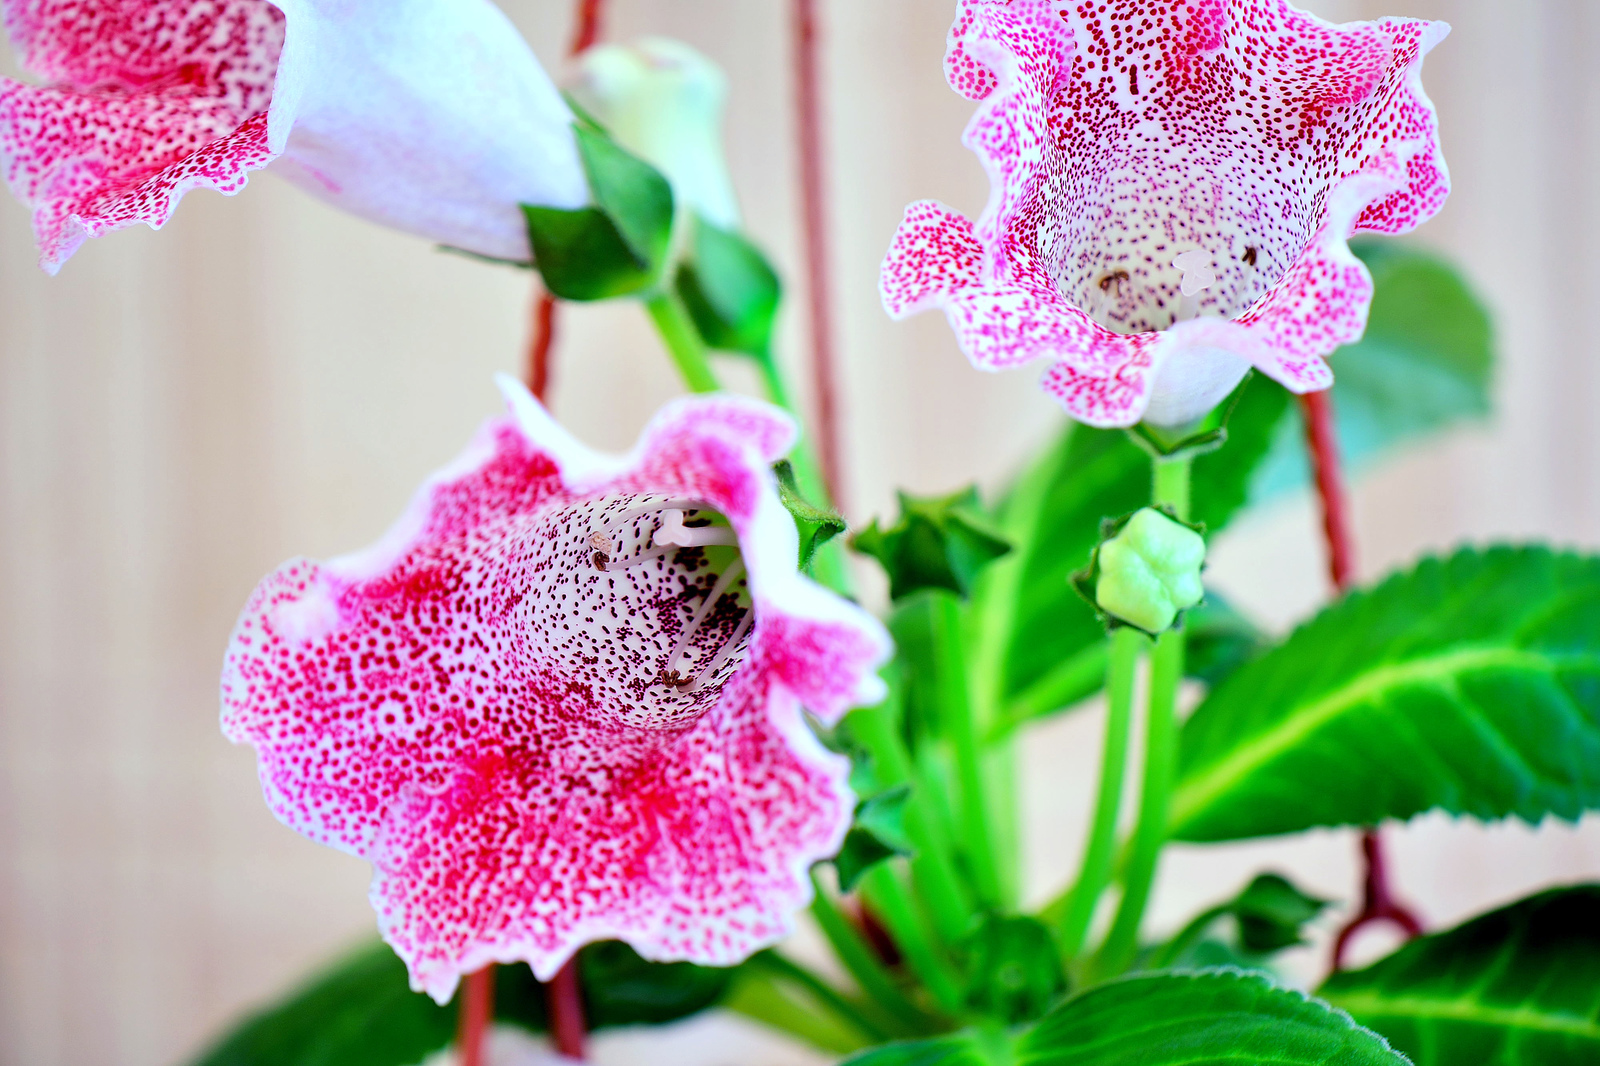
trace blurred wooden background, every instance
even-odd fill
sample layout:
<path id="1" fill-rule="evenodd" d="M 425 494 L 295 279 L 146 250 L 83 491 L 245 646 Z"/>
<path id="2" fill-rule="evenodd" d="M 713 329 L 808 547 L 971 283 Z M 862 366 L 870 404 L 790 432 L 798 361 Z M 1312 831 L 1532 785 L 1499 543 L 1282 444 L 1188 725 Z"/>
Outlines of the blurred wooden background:
<path id="1" fill-rule="evenodd" d="M 0 202 L 0 1065 L 13 1066 L 172 1066 L 232 1016 L 371 929 L 364 864 L 305 842 L 274 822 L 261 802 L 249 752 L 229 748 L 215 728 L 217 667 L 234 617 L 257 579 L 289 555 L 325 556 L 369 543 L 387 527 L 422 476 L 451 458 L 497 402 L 489 375 L 520 367 L 529 307 L 528 276 L 437 253 L 426 243 L 338 215 L 266 174 L 235 199 L 193 193 L 164 232 L 128 231 L 88 244 L 55 280 L 38 272 L 24 210 Z M 1600 45 L 1600 8 L 1586 0 L 1408 0 L 1404 11 L 1330 0 L 1315 9 L 1338 20 L 1396 13 L 1446 18 L 1457 28 L 1426 64 L 1457 188 L 1446 210 L 1419 238 L 1455 255 L 1496 309 L 1503 342 L 1496 419 L 1400 457 L 1359 482 L 1356 508 L 1367 575 L 1466 539 L 1535 536 L 1600 548 L 1600 346 L 1595 339 L 1600 89 L 1589 68 Z M 957 140 L 971 107 L 944 87 L 940 67 L 948 0 L 832 0 L 827 9 L 837 280 L 846 367 L 852 516 L 861 521 L 885 508 L 895 486 L 945 491 L 975 478 L 994 486 L 1058 421 L 1030 371 L 980 376 L 964 363 L 939 315 L 894 326 L 876 304 L 876 265 L 906 201 L 932 195 L 976 213 L 986 194 L 981 171 Z M 799 279 L 786 4 L 773 0 L 614 0 L 611 36 L 680 35 L 724 64 L 735 88 L 728 125 L 731 158 L 752 229 L 793 279 Z M 1399 883 L 1432 922 L 1444 923 L 1553 879 L 1600 878 L 1600 826 L 1481 828 L 1432 817 L 1395 834 Z M 676 384 L 634 306 L 575 310 L 560 340 L 554 406 L 582 437 L 621 448 Z M 1221 544 L 1213 574 L 1244 606 L 1285 627 L 1324 595 L 1311 506 L 1302 496 L 1244 523 Z M 1330 832 L 1297 842 L 1177 851 L 1160 888 L 1156 917 L 1170 924 L 1267 864 L 1291 870 L 1313 888 L 1348 901 L 1357 890 L 1350 838 Z M 1079 841 L 1058 835 L 1086 800 L 1098 726 L 1091 711 L 1046 727 L 1028 750 L 1032 890 L 1041 895 L 1073 868 Z M 569 5 L 558 0 L 505 0 L 542 58 L 561 55 Z M 708 1037 L 690 1041 L 706 1063 L 760 1061 Z M 790 299 L 784 353 L 798 365 L 804 332 Z"/>

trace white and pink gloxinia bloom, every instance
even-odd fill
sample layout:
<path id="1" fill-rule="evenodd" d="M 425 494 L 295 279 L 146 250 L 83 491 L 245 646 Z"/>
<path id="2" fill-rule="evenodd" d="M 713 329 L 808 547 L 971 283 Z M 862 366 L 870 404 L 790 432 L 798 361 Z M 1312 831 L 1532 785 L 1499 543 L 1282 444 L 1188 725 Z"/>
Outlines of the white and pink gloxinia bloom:
<path id="1" fill-rule="evenodd" d="M 564 103 L 515 27 L 487 0 L 2 0 L 0 8 L 23 67 L 45 84 L 41 87 L 0 78 L 0 165 L 14 194 L 32 209 L 42 267 L 53 274 L 86 239 L 141 222 L 158 229 L 190 188 L 241 191 L 250 171 L 269 166 L 309 192 L 359 216 L 481 254 L 522 261 L 530 256 L 519 203 L 573 208 L 589 197 Z"/>
<path id="2" fill-rule="evenodd" d="M 493 961 L 525 960 L 546 980 L 585 942 L 620 938 L 650 959 L 730 965 L 782 937 L 811 894 L 808 867 L 838 850 L 854 813 L 846 760 L 818 744 L 801 708 L 830 723 L 850 707 L 880 699 L 889 637 L 870 615 L 797 573 L 797 534 L 768 467 L 793 444 L 794 423 L 770 406 L 734 397 L 684 399 L 663 409 L 627 457 L 600 456 L 575 441 L 515 382 L 502 380 L 515 417 L 491 421 L 461 457 L 424 486 L 401 521 L 373 548 L 323 564 L 291 560 L 261 583 L 244 610 L 227 653 L 222 686 L 222 728 L 230 739 L 256 747 L 267 804 L 288 827 L 373 863 L 372 899 L 384 937 L 409 964 L 413 986 L 445 1002 L 460 976 Z"/>
<path id="3" fill-rule="evenodd" d="M 1102 426 L 1183 425 L 1205 415 L 1254 366 L 1296 392 L 1320 391 L 1333 381 L 1324 356 L 1362 336 L 1372 295 L 1371 277 L 1345 243 L 1354 232 L 1401 234 L 1436 214 L 1450 190 L 1433 109 L 1420 84 L 1423 57 L 1449 30 L 1444 23 L 1399 19 L 1334 26 L 1278 0 L 1105 0 L 960 0 L 945 59 L 950 85 L 981 105 L 963 136 L 991 175 L 991 199 L 976 224 L 933 200 L 911 204 L 884 263 L 880 286 L 886 308 L 895 318 L 942 306 L 971 362 L 991 371 L 1048 358 L 1044 386 L 1081 422 Z"/>

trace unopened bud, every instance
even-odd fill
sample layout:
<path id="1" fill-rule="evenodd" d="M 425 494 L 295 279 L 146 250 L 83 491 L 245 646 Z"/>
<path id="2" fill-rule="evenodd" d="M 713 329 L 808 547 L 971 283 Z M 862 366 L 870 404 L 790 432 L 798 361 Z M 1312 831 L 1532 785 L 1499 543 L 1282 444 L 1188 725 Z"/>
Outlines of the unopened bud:
<path id="1" fill-rule="evenodd" d="M 1145 508 L 1136 513 L 1116 536 L 1101 544 L 1098 554 L 1098 579 L 1095 590 L 1096 602 L 1107 613 L 1150 633 L 1159 633 L 1171 627 L 1179 611 L 1195 606 L 1203 597 L 1201 570 L 1205 555 L 1205 542 L 1198 533 L 1155 509 Z"/>
<path id="2" fill-rule="evenodd" d="M 604 125 L 619 144 L 659 169 L 671 184 L 679 206 L 726 230 L 739 230 L 739 213 L 721 142 L 720 128 L 727 81 L 716 65 L 684 43 L 665 38 L 645 38 L 628 45 L 602 45 L 583 52 L 568 87 L 579 104 Z"/>

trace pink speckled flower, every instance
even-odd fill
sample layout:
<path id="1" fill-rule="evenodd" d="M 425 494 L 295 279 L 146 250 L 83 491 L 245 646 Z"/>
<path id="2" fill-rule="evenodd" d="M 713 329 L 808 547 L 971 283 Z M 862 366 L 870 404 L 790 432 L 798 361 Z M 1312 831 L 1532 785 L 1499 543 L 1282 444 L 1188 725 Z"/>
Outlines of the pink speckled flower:
<path id="1" fill-rule="evenodd" d="M 1181 425 L 1205 415 L 1253 365 L 1298 393 L 1327 388 L 1333 377 L 1323 357 L 1362 334 L 1371 297 L 1371 277 L 1345 244 L 1353 232 L 1404 233 L 1437 213 L 1449 190 L 1433 111 L 1419 81 L 1423 57 L 1449 30 L 1444 23 L 1397 19 L 1333 26 L 1277 0 L 960 0 L 946 55 L 947 76 L 955 89 L 982 104 L 964 134 L 992 177 L 991 200 L 976 224 L 934 201 L 911 204 L 884 263 L 881 286 L 885 307 L 895 318 L 942 306 L 973 364 L 994 371 L 1045 357 L 1053 361 L 1043 383 L 1075 419 L 1094 425 Z"/>
<path id="2" fill-rule="evenodd" d="M 0 78 L 0 164 L 15 195 L 33 209 L 42 266 L 52 274 L 85 240 L 141 221 L 159 229 L 184 193 L 200 186 L 233 195 L 245 186 L 248 172 L 268 165 L 320 198 L 363 217 L 485 255 L 526 260 L 529 254 L 519 203 L 580 207 L 588 196 L 565 105 L 521 37 L 490 0 L 0 0 L 0 7 L 23 66 L 47 84 L 42 88 Z"/>
<path id="3" fill-rule="evenodd" d="M 869 615 L 796 573 L 797 535 L 768 468 L 794 441 L 793 423 L 769 406 L 734 397 L 685 399 L 664 409 L 627 457 L 597 455 L 569 437 L 521 387 L 502 381 L 516 418 L 489 422 L 463 456 L 425 485 L 402 520 L 373 548 L 325 564 L 291 560 L 259 585 L 237 625 L 224 667 L 222 727 L 228 738 L 255 746 L 267 803 L 280 820 L 311 838 L 372 862 L 372 898 L 383 934 L 410 966 L 413 984 L 444 1002 L 462 975 L 493 961 L 525 960 L 546 980 L 585 942 L 622 938 L 648 958 L 727 965 L 780 938 L 810 895 L 807 867 L 837 850 L 853 815 L 845 760 L 825 752 L 806 726 L 800 707 L 830 722 L 850 706 L 881 697 L 875 668 L 888 654 L 888 637 Z"/>

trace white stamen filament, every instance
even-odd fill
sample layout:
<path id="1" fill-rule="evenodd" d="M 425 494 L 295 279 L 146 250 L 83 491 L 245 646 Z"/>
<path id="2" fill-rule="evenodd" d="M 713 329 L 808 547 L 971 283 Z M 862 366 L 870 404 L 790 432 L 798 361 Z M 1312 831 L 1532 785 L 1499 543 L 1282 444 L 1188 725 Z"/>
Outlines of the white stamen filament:
<path id="1" fill-rule="evenodd" d="M 663 672 L 668 679 L 676 678 L 678 661 L 683 654 L 705 620 L 710 614 L 719 600 L 728 592 L 745 570 L 742 557 L 734 560 L 718 578 L 711 591 L 682 630 L 667 657 Z"/>
<path id="2" fill-rule="evenodd" d="M 736 629 L 725 642 L 717 654 L 707 666 L 697 673 L 685 690 L 691 694 L 700 690 L 705 682 L 715 677 L 717 673 L 737 651 L 739 643 L 748 631 L 754 618 L 754 608 L 747 610 Z"/>

